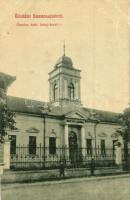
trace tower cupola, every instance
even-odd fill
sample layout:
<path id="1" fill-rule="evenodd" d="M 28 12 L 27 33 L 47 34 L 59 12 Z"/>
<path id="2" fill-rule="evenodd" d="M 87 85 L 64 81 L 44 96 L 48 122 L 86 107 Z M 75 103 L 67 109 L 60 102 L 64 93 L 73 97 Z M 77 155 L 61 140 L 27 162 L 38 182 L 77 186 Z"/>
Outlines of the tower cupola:
<path id="1" fill-rule="evenodd" d="M 58 59 L 55 65 L 53 70 L 49 73 L 50 94 L 50 102 L 53 104 L 58 106 L 62 105 L 81 105 L 80 92 L 80 70 L 75 68 L 73 65 L 72 59 L 69 57 L 65 55 L 65 44 L 64 47 L 64 51 L 63 56 Z"/>

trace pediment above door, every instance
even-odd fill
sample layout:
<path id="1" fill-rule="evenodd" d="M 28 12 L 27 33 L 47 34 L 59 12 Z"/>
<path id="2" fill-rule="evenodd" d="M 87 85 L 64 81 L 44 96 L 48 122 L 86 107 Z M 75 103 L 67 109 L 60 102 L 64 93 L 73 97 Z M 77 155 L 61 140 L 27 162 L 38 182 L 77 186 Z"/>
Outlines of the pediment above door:
<path id="1" fill-rule="evenodd" d="M 89 117 L 83 113 L 79 111 L 72 111 L 74 112 L 70 112 L 65 115 L 66 118 L 75 119 L 86 119 Z"/>

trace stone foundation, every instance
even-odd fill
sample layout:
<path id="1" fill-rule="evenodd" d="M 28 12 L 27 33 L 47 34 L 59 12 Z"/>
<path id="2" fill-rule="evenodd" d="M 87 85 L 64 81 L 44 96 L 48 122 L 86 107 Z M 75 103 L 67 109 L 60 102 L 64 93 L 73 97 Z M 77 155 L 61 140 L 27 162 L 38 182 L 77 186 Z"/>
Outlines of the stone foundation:
<path id="1" fill-rule="evenodd" d="M 14 171 L 16 172 L 10 171 L 6 171 L 2 176 L 2 183 L 20 183 L 29 182 L 42 181 L 49 180 L 60 179 L 59 173 L 59 169 L 55 170 L 46 170 L 22 171 Z M 90 169 L 83 169 L 80 168 L 76 169 L 65 169 L 65 178 L 83 177 L 91 176 L 90 175 Z M 122 169 L 116 168 L 108 168 L 100 169 L 100 168 L 95 170 L 95 175 L 101 175 L 118 174 L 123 173 Z"/>

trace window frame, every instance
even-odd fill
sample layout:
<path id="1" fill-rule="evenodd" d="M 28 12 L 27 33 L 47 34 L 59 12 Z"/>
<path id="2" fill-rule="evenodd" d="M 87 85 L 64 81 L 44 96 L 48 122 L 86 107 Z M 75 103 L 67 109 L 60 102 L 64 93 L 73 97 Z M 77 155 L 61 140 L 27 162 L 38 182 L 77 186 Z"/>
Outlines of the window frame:
<path id="1" fill-rule="evenodd" d="M 28 152 L 29 150 L 29 155 L 36 155 L 37 139 L 37 137 L 35 136 L 31 136 L 30 134 L 29 138 L 29 145 Z M 34 140 L 32 144 L 30 142 L 31 141 L 30 138 L 35 138 L 35 142 Z M 34 143 L 34 144 L 33 145 L 33 143 Z"/>
<path id="2" fill-rule="evenodd" d="M 9 135 L 10 140 L 11 138 L 10 147 L 10 154 L 16 154 L 16 137 L 17 139 L 16 135 Z"/>
<path id="3" fill-rule="evenodd" d="M 53 94 L 53 98 L 55 102 L 57 99 L 57 97 L 58 93 L 57 95 L 58 91 L 58 87 L 56 82 L 54 85 L 54 86 L 53 90 L 54 88 Z"/>
<path id="4" fill-rule="evenodd" d="M 74 84 L 72 83 L 70 83 L 68 87 L 68 95 L 70 100 L 74 100 L 75 95 L 75 91 Z"/>
<path id="5" fill-rule="evenodd" d="M 105 156 L 106 154 L 106 140 L 105 139 L 101 139 L 100 141 L 101 149 L 101 155 Z"/>
<path id="6" fill-rule="evenodd" d="M 50 136 L 49 139 L 49 154 L 52 155 L 56 155 L 56 137 L 52 136 Z"/>
<path id="7" fill-rule="evenodd" d="M 92 155 L 92 139 L 91 138 L 88 138 L 86 139 L 86 146 L 87 146 L 87 155 Z M 90 142 L 90 145 L 88 145 L 89 143 Z M 91 141 L 91 142 L 90 141 Z"/>

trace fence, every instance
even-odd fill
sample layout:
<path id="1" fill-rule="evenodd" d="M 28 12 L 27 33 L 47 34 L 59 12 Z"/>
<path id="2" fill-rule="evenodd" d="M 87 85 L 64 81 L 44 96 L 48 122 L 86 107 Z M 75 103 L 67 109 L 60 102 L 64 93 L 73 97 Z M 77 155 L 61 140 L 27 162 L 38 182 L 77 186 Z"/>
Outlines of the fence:
<path id="1" fill-rule="evenodd" d="M 107 148 L 103 149 L 97 148 L 98 149 L 92 148 L 67 148 L 61 147 L 63 148 L 57 148 L 53 147 L 49 148 L 47 147 L 45 148 L 40 145 L 36 147 L 37 146 L 31 146 L 31 147 L 22 145 L 24 146 L 18 146 L 12 151 L 10 156 L 11 160 L 10 159 L 11 165 L 11 169 L 15 169 L 13 170 L 20 169 L 49 169 L 58 168 L 61 162 L 65 163 L 66 167 L 70 168 L 73 167 L 89 167 L 91 161 L 93 157 L 95 161 L 95 166 L 105 167 L 114 166 L 115 164 L 115 150 L 113 149 Z"/>

